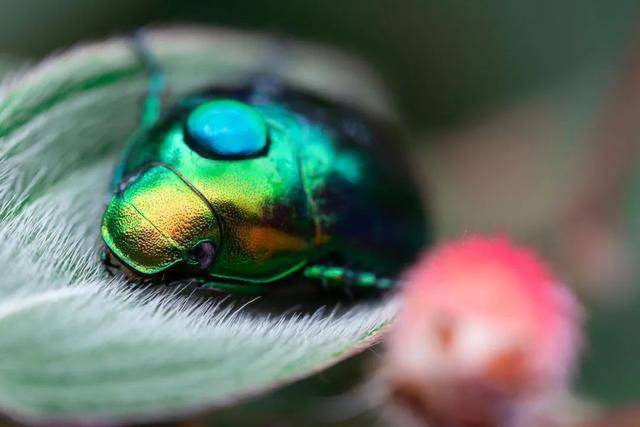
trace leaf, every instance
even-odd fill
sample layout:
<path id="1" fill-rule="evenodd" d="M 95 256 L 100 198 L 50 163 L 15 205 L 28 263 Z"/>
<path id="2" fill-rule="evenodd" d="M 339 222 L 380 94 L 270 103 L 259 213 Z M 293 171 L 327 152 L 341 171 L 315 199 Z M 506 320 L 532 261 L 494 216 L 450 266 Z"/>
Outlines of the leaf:
<path id="1" fill-rule="evenodd" d="M 43 62 L 31 71 L 0 86 L 0 408 L 10 416 L 30 422 L 135 422 L 181 415 L 211 407 L 219 407 L 319 371 L 374 342 L 396 312 L 393 300 L 361 301 L 348 311 L 333 302 L 324 309 L 292 310 L 285 315 L 260 300 L 242 306 L 216 294 L 203 295 L 163 289 L 133 289 L 121 277 L 109 278 L 97 259 L 98 226 L 115 157 L 136 125 L 146 79 L 125 38 L 113 40 L 82 46 Z M 173 99 L 208 82 L 224 83 L 244 78 L 267 65 L 274 55 L 283 55 L 276 63 L 286 65 L 277 70 L 291 80 L 381 114 L 389 114 L 387 102 L 376 81 L 362 65 L 331 52 L 300 44 L 288 45 L 286 57 L 265 37 L 202 29 L 175 28 L 148 32 L 149 43 L 166 70 Z"/>

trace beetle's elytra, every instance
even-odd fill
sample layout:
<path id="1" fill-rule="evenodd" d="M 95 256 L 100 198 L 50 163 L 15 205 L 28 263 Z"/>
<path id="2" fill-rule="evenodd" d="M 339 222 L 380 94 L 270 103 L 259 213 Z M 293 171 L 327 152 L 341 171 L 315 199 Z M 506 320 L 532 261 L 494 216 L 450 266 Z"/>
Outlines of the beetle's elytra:
<path id="1" fill-rule="evenodd" d="M 398 145 L 391 129 L 355 110 L 279 82 L 269 85 L 269 91 L 251 81 L 239 87 L 209 87 L 185 98 L 163 113 L 158 108 L 164 78 L 144 45 L 136 43 L 141 58 L 149 67 L 151 82 L 140 131 L 135 134 L 117 168 L 113 184 L 113 196 L 104 213 L 101 232 L 105 247 L 104 260 L 121 266 L 135 277 L 163 280 L 170 278 L 196 278 L 202 285 L 236 292 L 294 278 L 331 285 L 381 289 L 391 287 L 397 274 L 425 244 L 427 223 L 416 190 L 406 175 L 406 169 L 390 149 Z"/>

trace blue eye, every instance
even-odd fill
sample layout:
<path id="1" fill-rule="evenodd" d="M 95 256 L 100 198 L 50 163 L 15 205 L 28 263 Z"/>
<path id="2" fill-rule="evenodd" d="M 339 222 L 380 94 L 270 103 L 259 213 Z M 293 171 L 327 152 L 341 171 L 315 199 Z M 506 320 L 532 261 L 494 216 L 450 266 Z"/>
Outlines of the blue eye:
<path id="1" fill-rule="evenodd" d="M 206 157 L 239 158 L 252 157 L 258 155 L 265 147 L 267 143 L 267 126 L 261 114 L 252 107 L 244 103 L 233 100 L 217 100 L 204 103 L 191 112 L 186 122 L 187 141 L 195 151 Z"/>

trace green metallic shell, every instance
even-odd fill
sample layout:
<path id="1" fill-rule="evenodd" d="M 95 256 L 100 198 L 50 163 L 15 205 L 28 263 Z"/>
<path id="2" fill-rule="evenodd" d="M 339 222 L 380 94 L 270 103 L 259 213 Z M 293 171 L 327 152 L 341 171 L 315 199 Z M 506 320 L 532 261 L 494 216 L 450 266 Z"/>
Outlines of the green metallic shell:
<path id="1" fill-rule="evenodd" d="M 193 264 L 188 251 L 200 241 L 212 241 L 217 248 L 215 262 L 202 274 L 209 279 L 242 283 L 266 283 L 290 276 L 304 266 L 319 263 L 329 263 L 393 276 L 411 260 L 426 241 L 426 221 L 416 191 L 390 147 L 393 137 L 380 126 L 347 108 L 289 89 L 268 100 L 256 99 L 250 88 L 214 89 L 186 99 L 150 130 L 137 136 L 119 165 L 114 180 L 114 196 L 104 215 L 102 235 L 107 247 L 129 268 L 141 274 L 156 274 L 180 264 Z M 188 123 L 200 119 L 192 113 L 211 101 L 243 103 L 266 123 L 267 140 L 264 149 L 250 156 L 227 156 L 218 151 L 208 152 L 194 142 Z"/>

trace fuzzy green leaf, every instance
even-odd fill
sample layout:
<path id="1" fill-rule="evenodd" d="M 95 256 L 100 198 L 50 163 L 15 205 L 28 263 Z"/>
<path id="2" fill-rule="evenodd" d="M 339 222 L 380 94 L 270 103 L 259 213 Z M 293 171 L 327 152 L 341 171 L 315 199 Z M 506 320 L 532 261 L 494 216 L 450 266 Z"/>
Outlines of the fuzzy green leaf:
<path id="1" fill-rule="evenodd" d="M 162 289 L 132 289 L 120 277 L 110 278 L 98 262 L 98 226 L 115 157 L 139 120 L 139 107 L 146 79 L 125 38 L 75 48 L 67 53 L 48 59 L 32 70 L 0 87 L 0 409 L 11 416 L 37 422 L 101 422 L 144 421 L 228 404 L 321 370 L 375 341 L 396 310 L 392 300 L 360 302 L 347 311 L 336 307 L 285 314 L 272 314 L 258 301 L 245 306 L 220 300 L 221 296 L 188 294 Z M 285 55 L 272 40 L 255 35 L 239 35 L 223 31 L 178 28 L 149 32 L 150 45 L 167 71 L 173 99 L 208 82 L 233 82 L 273 63 L 274 55 Z M 357 100 L 365 109 L 388 115 L 387 101 L 366 68 L 342 56 L 305 45 L 287 45 L 286 56 L 278 57 L 276 70 L 297 83 L 351 102 Z"/>

